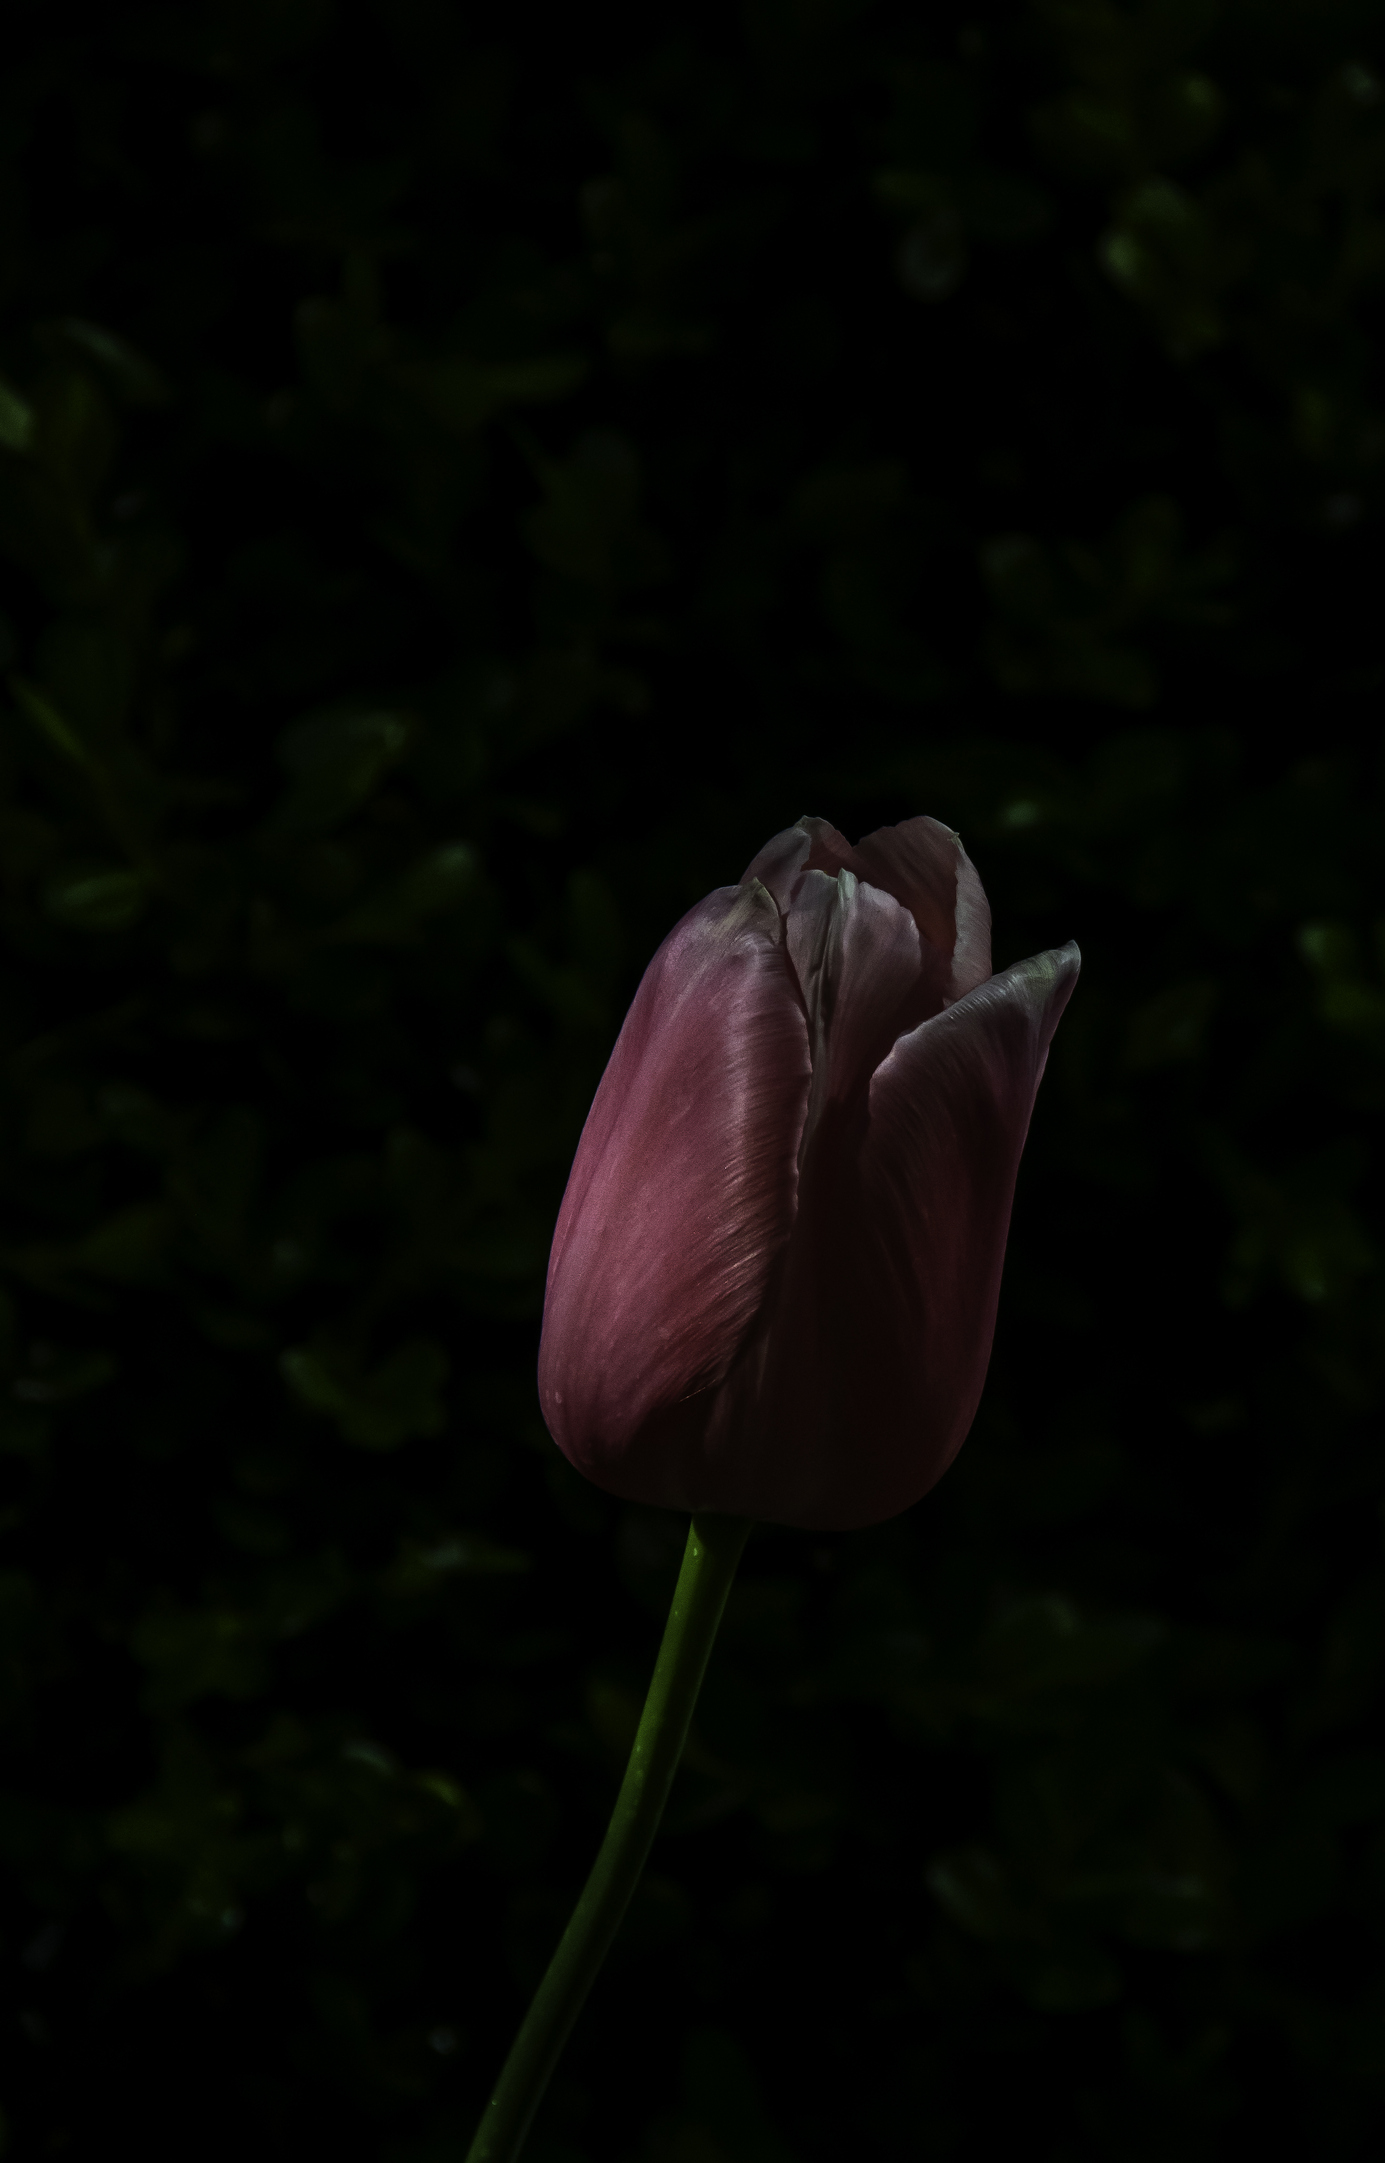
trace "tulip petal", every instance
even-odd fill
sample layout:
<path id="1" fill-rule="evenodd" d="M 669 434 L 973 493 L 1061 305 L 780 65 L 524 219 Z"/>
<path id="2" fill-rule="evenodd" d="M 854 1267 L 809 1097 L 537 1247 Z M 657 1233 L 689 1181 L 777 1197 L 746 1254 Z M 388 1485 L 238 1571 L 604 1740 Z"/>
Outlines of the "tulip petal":
<path id="1" fill-rule="evenodd" d="M 804 820 L 800 820 L 795 826 L 781 831 L 762 847 L 742 875 L 741 885 L 759 880 L 771 893 L 781 914 L 787 914 L 793 890 L 807 864 L 811 843 Z"/>
<path id="2" fill-rule="evenodd" d="M 815 1062 L 819 1045 L 825 1040 L 828 951 L 839 897 L 838 879 L 822 871 L 808 870 L 796 875 L 793 898 L 785 917 L 786 948 L 804 1001 Z"/>
<path id="3" fill-rule="evenodd" d="M 757 882 L 715 892 L 683 918 L 651 963 L 624 1024 L 579 1144 L 552 1247 L 539 1366 L 540 1395 L 549 1430 L 578 1468 L 612 1491 L 678 1506 L 680 1494 L 663 1492 L 657 1457 L 646 1481 L 643 1455 L 629 1447 L 649 1417 L 722 1380 L 760 1307 L 775 1260 L 788 1238 L 795 1213 L 798 1150 L 810 1074 L 806 1019 L 788 965 L 778 911 L 764 886 Z"/>
<path id="4" fill-rule="evenodd" d="M 768 1339 L 767 1365 L 756 1383 L 758 1438 L 747 1405 L 736 1409 L 748 1449 L 740 1507 L 803 1528 L 850 1528 L 884 1520 L 916 1502 L 944 1472 L 971 1426 L 988 1365 L 1016 1174 L 1049 1043 L 1078 974 L 1079 952 L 1071 945 L 1004 971 L 897 1041 L 872 1078 L 865 1129 L 823 1121 L 803 1183 L 800 1213 Z"/>
<path id="5" fill-rule="evenodd" d="M 863 1087 L 897 1036 L 931 1008 L 921 1003 L 921 942 L 912 914 L 879 889 L 866 885 L 844 870 L 835 878 L 812 868 L 800 874 L 786 923 L 786 942 L 807 1013 L 813 1076 L 799 1156 L 802 1165 L 822 1110 L 829 1101 L 843 1103 Z"/>
<path id="6" fill-rule="evenodd" d="M 921 816 L 869 834 L 856 844 L 852 868 L 910 908 L 923 936 L 952 964 L 944 999 L 948 1005 L 991 976 L 990 909 L 979 878 L 957 835 L 932 817 Z"/>
<path id="7" fill-rule="evenodd" d="M 820 1081 L 828 1099 L 843 1104 L 867 1082 L 902 1030 L 915 1020 L 920 987 L 921 939 L 911 912 L 883 890 L 857 879 L 845 869 L 836 878 L 837 899 L 827 940 L 824 969 L 826 1020 L 826 1070 Z M 818 1094 L 819 1060 L 815 1053 L 815 1098 Z"/>
<path id="8" fill-rule="evenodd" d="M 844 868 L 860 875 L 851 843 L 828 821 L 807 814 L 797 823 L 808 836 L 810 845 L 806 862 L 807 868 L 826 871 L 834 877 Z"/>
<path id="9" fill-rule="evenodd" d="M 860 873 L 852 847 L 838 830 L 822 819 L 806 815 L 793 826 L 778 833 L 757 854 L 742 876 L 742 885 L 758 878 L 772 893 L 782 914 L 787 914 L 806 872 L 824 872 L 833 880 L 843 868 Z"/>
<path id="10" fill-rule="evenodd" d="M 781 912 L 787 915 L 802 897 L 808 875 L 817 870 L 834 877 L 842 870 L 883 891 L 910 910 L 927 945 L 922 964 L 926 990 L 917 1021 L 960 998 L 989 977 L 991 969 L 990 910 L 981 882 L 956 833 L 926 815 L 872 832 L 854 846 L 825 820 L 806 816 L 768 842 L 746 870 L 745 878 L 759 877 L 773 893 Z"/>

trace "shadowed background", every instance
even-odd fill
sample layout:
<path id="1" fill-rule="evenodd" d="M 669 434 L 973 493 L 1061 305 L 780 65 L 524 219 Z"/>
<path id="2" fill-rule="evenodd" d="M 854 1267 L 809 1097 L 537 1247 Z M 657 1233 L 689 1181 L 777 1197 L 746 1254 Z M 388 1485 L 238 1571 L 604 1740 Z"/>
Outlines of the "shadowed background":
<path id="1" fill-rule="evenodd" d="M 1385 422 L 1374 343 L 1385 285 L 1385 44 L 1378 7 L 1327 0 L 1060 0 L 973 6 L 790 0 L 649 11 L 202 0 L 181 6 L 13 7 L 0 102 L 0 543 L 3 547 L 0 1456 L 0 2080 L 14 2156 L 456 2158 L 601 1834 L 647 1677 L 685 1528 L 586 1488 L 542 1432 L 533 1373 L 546 1244 L 583 1114 L 639 972 L 674 918 L 804 810 L 859 832 L 925 810 L 960 828 L 992 896 L 999 965 L 1075 935 L 1086 957 L 1025 1156 L 992 1376 L 971 1442 L 938 1491 L 902 1521 L 850 1538 L 755 1534 L 652 1869 L 533 2134 L 532 2163 L 768 2163 L 982 2156 L 1016 2141 L 1044 2163 L 1378 2154 L 1385 2120 L 1385 1785 L 1378 1115 L 1385 1095 L 1385 901 L 1379 771 Z"/>

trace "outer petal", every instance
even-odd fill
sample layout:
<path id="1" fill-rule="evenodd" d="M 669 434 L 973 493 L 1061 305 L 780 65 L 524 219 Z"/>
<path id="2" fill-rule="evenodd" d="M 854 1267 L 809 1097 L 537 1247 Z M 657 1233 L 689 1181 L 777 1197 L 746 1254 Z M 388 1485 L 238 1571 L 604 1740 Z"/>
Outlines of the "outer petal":
<path id="1" fill-rule="evenodd" d="M 1075 981 L 1081 957 L 1071 945 L 1008 969 L 898 1041 L 871 1081 L 868 1121 L 821 1125 L 804 1179 L 799 1217 L 755 1390 L 759 1410 L 737 1406 L 737 1424 L 756 1463 L 739 1508 L 807 1528 L 849 1528 L 883 1520 L 912 1505 L 937 1481 L 966 1437 L 979 1399 L 989 1359 L 1017 1168 L 1052 1034 Z"/>
<path id="2" fill-rule="evenodd" d="M 540 1400 L 552 1435 L 579 1469 L 614 1492 L 677 1506 L 682 1496 L 672 1458 L 665 1492 L 658 1453 L 628 1463 L 629 1445 L 651 1419 L 722 1380 L 761 1306 L 774 1262 L 788 1237 L 795 1209 L 797 1154 L 810 1076 L 807 1027 L 783 948 L 780 918 L 768 891 L 757 883 L 719 890 L 688 913 L 654 957 L 629 1012 L 581 1137 L 552 1245 L 539 1364 Z"/>

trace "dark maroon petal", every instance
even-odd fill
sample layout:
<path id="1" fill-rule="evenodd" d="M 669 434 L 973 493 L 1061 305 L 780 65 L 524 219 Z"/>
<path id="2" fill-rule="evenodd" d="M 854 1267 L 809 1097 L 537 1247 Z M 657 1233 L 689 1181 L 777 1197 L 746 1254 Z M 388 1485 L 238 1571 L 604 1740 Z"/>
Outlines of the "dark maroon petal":
<path id="1" fill-rule="evenodd" d="M 828 1102 L 844 1103 L 867 1088 L 871 1075 L 898 1035 L 917 1019 L 922 964 L 920 936 L 911 913 L 887 894 L 843 871 L 836 877 L 810 869 L 799 876 L 786 925 L 787 947 L 806 1008 L 813 1076 L 799 1161 L 804 1162 L 818 1120 Z"/>
<path id="2" fill-rule="evenodd" d="M 878 829 L 856 844 L 852 868 L 911 909 L 922 934 L 950 963 L 950 976 L 945 995 L 947 1004 L 963 996 L 991 974 L 990 911 L 981 883 L 955 832 L 930 817 L 917 817 L 895 826 Z"/>
<path id="3" fill-rule="evenodd" d="M 970 1428 L 987 1369 L 1016 1174 L 1050 1040 L 1077 976 L 1079 952 L 1073 945 L 1005 970 L 898 1041 L 872 1078 L 868 1120 L 823 1119 L 804 1173 L 798 1218 L 758 1374 L 733 1373 L 722 1394 L 733 1404 L 742 1457 L 736 1508 L 807 1528 L 849 1528 L 883 1520 L 910 1506 L 940 1478 Z"/>
<path id="4" fill-rule="evenodd" d="M 825 871 L 834 877 L 844 868 L 859 876 L 863 875 L 851 844 L 831 823 L 815 816 L 804 815 L 797 824 L 808 835 L 810 845 L 805 868 Z"/>
<path id="5" fill-rule="evenodd" d="M 815 870 L 835 877 L 842 869 L 889 895 L 912 912 L 925 944 L 921 966 L 922 987 L 916 1010 L 906 1018 L 910 1027 L 966 994 L 991 974 L 990 910 L 981 882 L 956 833 L 933 818 L 920 817 L 874 831 L 853 847 L 838 830 L 819 818 L 805 817 L 770 841 L 748 868 L 743 878 L 759 877 L 772 893 L 782 913 L 788 913 L 805 887 L 807 876 Z"/>
<path id="6" fill-rule="evenodd" d="M 836 880 L 837 898 L 826 943 L 824 982 L 826 1015 L 825 1068 L 819 1084 L 820 1057 L 814 1049 L 814 1097 L 822 1087 L 828 1101 L 844 1103 L 865 1086 L 909 1018 L 917 998 L 921 965 L 920 935 L 911 912 L 885 892 L 843 871 Z"/>
<path id="7" fill-rule="evenodd" d="M 758 878 L 772 893 L 782 913 L 787 913 L 796 882 L 806 870 L 824 871 L 834 878 L 844 868 L 865 877 L 850 844 L 840 832 L 822 819 L 804 815 L 796 824 L 773 837 L 758 853 L 742 875 L 742 884 Z"/>
<path id="8" fill-rule="evenodd" d="M 779 915 L 762 885 L 741 886 L 717 891 L 683 918 L 650 964 L 611 1057 L 579 1144 L 552 1248 L 539 1365 L 540 1398 L 550 1431 L 573 1462 L 599 1484 L 639 1499 L 680 1504 L 654 1462 L 653 1489 L 624 1462 L 628 1446 L 650 1419 L 722 1380 L 760 1309 L 774 1260 L 787 1240 L 795 1211 L 798 1148 L 809 1082 L 807 1027 L 785 954 Z"/>
<path id="9" fill-rule="evenodd" d="M 759 851 L 742 875 L 740 884 L 747 885 L 757 880 L 771 893 L 781 913 L 787 913 L 793 888 L 806 864 L 811 843 L 802 821 L 778 833 Z"/>
<path id="10" fill-rule="evenodd" d="M 839 898 L 838 878 L 814 869 L 797 875 L 785 922 L 786 947 L 808 1016 L 810 1052 L 816 1069 L 825 1043 L 826 1023 L 830 1001 L 828 984 L 829 954 Z"/>
<path id="11" fill-rule="evenodd" d="M 956 938 L 953 952 L 952 999 L 960 999 L 987 980 L 992 972 L 991 910 L 979 876 L 959 839 L 957 845 L 957 884 L 955 908 Z"/>

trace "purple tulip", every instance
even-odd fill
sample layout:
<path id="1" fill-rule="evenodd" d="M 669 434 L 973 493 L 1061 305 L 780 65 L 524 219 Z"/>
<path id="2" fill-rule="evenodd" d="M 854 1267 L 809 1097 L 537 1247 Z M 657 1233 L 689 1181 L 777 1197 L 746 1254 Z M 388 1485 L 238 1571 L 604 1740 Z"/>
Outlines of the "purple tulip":
<path id="1" fill-rule="evenodd" d="M 718 889 L 686 914 L 651 961 L 626 1019 L 583 1130 L 552 1244 L 538 1373 L 548 1429 L 573 1464 L 602 1488 L 632 1501 L 824 1529 L 859 1528 L 904 1511 L 939 1480 L 969 1431 L 987 1370 L 1017 1169 L 1051 1038 L 1081 966 L 1073 943 L 991 975 L 989 904 L 956 834 L 922 816 L 850 844 L 826 822 L 807 817 L 765 846 L 736 886 Z"/>

